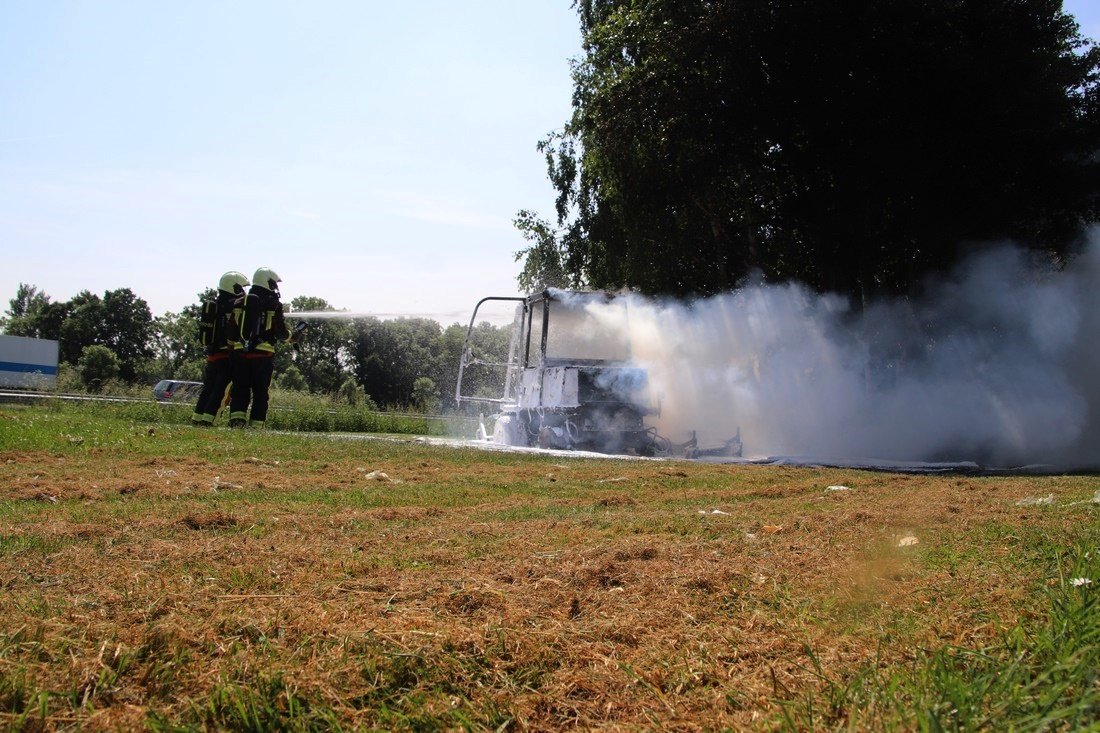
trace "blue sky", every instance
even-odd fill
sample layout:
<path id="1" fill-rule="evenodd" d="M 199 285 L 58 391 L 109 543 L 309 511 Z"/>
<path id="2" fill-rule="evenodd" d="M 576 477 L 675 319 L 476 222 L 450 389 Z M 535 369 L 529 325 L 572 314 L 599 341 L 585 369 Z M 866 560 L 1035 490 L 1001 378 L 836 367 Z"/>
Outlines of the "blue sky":
<path id="1" fill-rule="evenodd" d="M 271 266 L 282 275 L 284 299 L 313 294 L 354 312 L 433 314 L 446 323 L 465 319 L 477 298 L 515 293 L 513 253 L 525 244 L 510 223 L 520 207 L 552 213 L 553 193 L 535 143 L 566 120 L 570 111 L 569 58 L 580 53 L 577 21 L 569 0 L 494 0 L 400 3 L 359 0 L 148 3 L 136 0 L 0 0 L 0 245 L 6 262 L 0 273 L 1 306 L 27 281 L 63 301 L 79 291 L 131 287 L 157 314 L 185 306 L 225 270 Z M 1100 4 L 1094 0 L 1065 2 L 1090 36 L 1100 39 Z"/>
<path id="2" fill-rule="evenodd" d="M 463 319 L 481 295 L 515 292 L 513 252 L 523 246 L 510 221 L 520 207 L 551 209 L 553 194 L 535 143 L 567 119 L 571 92 L 568 59 L 579 51 L 578 25 L 567 0 L 374 2 L 80 2 L 0 0 L 0 242 L 7 262 L 0 275 L 0 300 L 6 304 L 20 281 L 36 284 L 60 300 L 80 291 L 131 286 L 158 313 L 183 307 L 228 268 L 247 273 L 264 264 L 281 273 L 285 298 L 307 293 L 356 311 L 441 314 L 445 321 Z"/>

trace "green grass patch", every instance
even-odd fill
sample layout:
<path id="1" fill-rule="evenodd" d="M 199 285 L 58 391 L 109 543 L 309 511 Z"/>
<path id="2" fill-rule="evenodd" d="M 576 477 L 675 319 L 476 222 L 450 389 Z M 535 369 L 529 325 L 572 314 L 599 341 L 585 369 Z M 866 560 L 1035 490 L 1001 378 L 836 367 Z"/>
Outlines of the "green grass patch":
<path id="1" fill-rule="evenodd" d="M 152 712 L 147 721 L 149 728 L 155 731 L 172 731 L 227 730 L 263 733 L 270 731 L 318 732 L 343 730 L 335 713 L 329 708 L 310 699 L 285 681 L 283 675 L 277 674 L 260 674 L 254 677 L 231 681 L 223 680 L 216 685 L 207 699 L 199 703 L 193 703 L 189 712 L 182 720 L 176 721 L 158 712 Z"/>
<path id="2" fill-rule="evenodd" d="M 66 538 L 52 537 L 30 534 L 22 534 L 10 535 L 0 534 L 0 558 L 14 556 L 23 554 L 48 555 L 56 552 L 72 542 Z"/>
<path id="3" fill-rule="evenodd" d="M 263 730 L 730 729 L 1086 729 L 1100 718 L 1095 701 L 1099 569 L 1090 549 L 1100 545 L 1094 477 L 917 477 L 810 469 L 577 459 L 444 448 L 409 439 L 365 440 L 295 432 L 191 428 L 187 408 L 51 405 L 0 410 L 0 699 L 0 727 L 58 729 Z M 1050 494 L 1050 506 L 1018 505 L 1020 497 Z M 825 492 L 831 484 L 851 485 L 850 492 Z"/>
<path id="4" fill-rule="evenodd" d="M 916 650 L 911 661 L 898 665 L 880 659 L 841 677 L 828 674 L 810 648 L 804 650 L 824 686 L 786 706 L 783 722 L 785 729 L 914 729 L 924 731 L 961 730 L 1093 730 L 1100 720 L 1100 591 L 1100 560 L 1093 545 L 1052 554 L 1059 573 L 1052 587 L 1034 591 L 1043 595 L 1046 606 L 1042 620 L 1017 623 L 998 632 L 993 643 L 977 648 L 948 647 Z"/>

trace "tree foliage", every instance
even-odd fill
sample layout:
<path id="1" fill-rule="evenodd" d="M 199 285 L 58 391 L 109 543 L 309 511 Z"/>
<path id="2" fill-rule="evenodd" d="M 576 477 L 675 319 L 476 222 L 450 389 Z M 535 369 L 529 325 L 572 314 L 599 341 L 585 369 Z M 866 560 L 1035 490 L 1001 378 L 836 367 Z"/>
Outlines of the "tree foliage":
<path id="1" fill-rule="evenodd" d="M 154 319 L 153 326 L 154 337 L 151 344 L 157 372 L 165 378 L 177 378 L 182 371 L 191 371 L 187 365 L 206 362 L 203 350 L 197 339 L 196 316 L 189 313 L 186 308 L 179 313 L 168 312 Z"/>
<path id="2" fill-rule="evenodd" d="M 426 413 L 438 412 L 440 405 L 439 393 L 434 381 L 429 377 L 422 376 L 414 380 L 412 395 L 412 403 L 417 410 Z"/>
<path id="3" fill-rule="evenodd" d="M 308 321 L 308 330 L 296 349 L 283 349 L 278 357 L 282 362 L 276 366 L 288 365 L 292 362 L 301 373 L 310 391 L 317 393 L 332 393 L 337 391 L 347 377 L 348 352 L 347 345 L 351 332 L 348 322 L 336 319 L 313 319 Z M 288 322 L 295 323 L 294 313 L 312 311 L 337 312 L 324 298 L 309 296 L 299 296 L 290 301 L 287 316 Z"/>
<path id="4" fill-rule="evenodd" d="M 366 393 L 362 386 L 357 383 L 354 377 L 349 376 L 340 386 L 335 395 L 336 399 L 340 402 L 353 406 L 363 405 L 370 407 L 374 407 L 372 400 Z"/>
<path id="5" fill-rule="evenodd" d="M 104 327 L 105 316 L 102 298 L 84 289 L 65 304 L 67 314 L 62 322 L 56 338 L 60 341 L 60 356 L 64 361 L 75 364 L 87 346 L 102 345 L 105 338 Z"/>
<path id="6" fill-rule="evenodd" d="M 308 391 L 308 385 L 304 377 L 300 371 L 295 365 L 291 364 L 277 377 L 277 383 L 280 388 L 287 391 L 294 391 L 301 392 Z"/>
<path id="7" fill-rule="evenodd" d="M 7 334 L 58 340 L 61 361 L 76 365 L 89 345 L 105 346 L 116 355 L 119 365 L 119 377 L 129 381 L 135 379 L 143 365 L 153 354 L 151 342 L 154 331 L 153 319 L 147 303 L 128 288 L 106 291 L 102 297 L 85 290 L 65 302 L 52 302 L 49 296 L 32 285 L 20 284 L 15 297 L 9 301 L 9 308 L 3 324 Z"/>
<path id="8" fill-rule="evenodd" d="M 99 392 L 106 383 L 120 376 L 121 361 L 111 349 L 101 345 L 92 345 L 84 348 L 77 362 L 77 369 L 85 386 L 91 391 Z"/>
<path id="9" fill-rule="evenodd" d="M 381 404 L 412 404 L 414 383 L 418 377 L 434 375 L 440 367 L 441 337 L 442 329 L 436 321 L 420 318 L 399 319 L 385 322 L 373 317 L 355 321 L 351 353 L 351 365 L 357 380 L 372 397 Z"/>
<path id="10" fill-rule="evenodd" d="M 45 293 L 40 291 L 36 286 L 20 283 L 15 296 L 9 301 L 9 307 L 4 318 L 0 318 L 0 326 L 7 334 L 19 336 L 41 338 L 40 328 L 43 329 L 42 315 L 50 304 L 50 297 Z"/>
<path id="11" fill-rule="evenodd" d="M 520 290 L 527 293 L 539 291 L 550 287 L 567 288 L 581 283 L 575 278 L 570 278 L 565 271 L 564 260 L 565 256 L 557 234 L 549 223 L 529 210 L 521 210 L 514 221 L 514 225 L 531 245 L 515 254 L 516 260 L 523 262 L 523 267 L 517 279 Z"/>
<path id="12" fill-rule="evenodd" d="M 579 0 L 585 54 L 574 65 L 574 113 L 562 132 L 541 143 L 558 197 L 556 248 L 536 240 L 521 278 L 542 270 L 546 253 L 561 252 L 565 276 L 601 288 L 634 287 L 654 294 L 705 294 L 730 288 L 755 269 L 771 279 L 799 278 L 817 287 L 855 295 L 909 289 L 931 270 L 950 266 L 973 241 L 1006 238 L 1059 254 L 1071 249 L 1084 224 L 1100 219 L 1100 50 L 1087 41 L 1057 0 L 766 0 Z"/>
<path id="13" fill-rule="evenodd" d="M 102 301 L 102 344 L 110 349 L 118 356 L 120 363 L 120 378 L 131 382 L 138 373 L 141 364 L 152 356 L 150 341 L 154 331 L 153 318 L 148 304 L 127 288 L 105 291 Z"/>

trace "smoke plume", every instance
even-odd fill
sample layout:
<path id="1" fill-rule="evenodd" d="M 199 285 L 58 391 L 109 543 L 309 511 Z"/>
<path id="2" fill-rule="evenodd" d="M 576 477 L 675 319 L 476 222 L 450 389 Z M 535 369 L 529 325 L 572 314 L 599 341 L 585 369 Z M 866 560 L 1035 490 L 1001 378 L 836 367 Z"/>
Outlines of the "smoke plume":
<path id="1" fill-rule="evenodd" d="M 840 460 L 969 461 L 1002 466 L 1039 463 L 1069 466 L 1100 466 L 1100 230 L 1096 230 L 1091 247 L 1064 268 L 1037 267 L 1029 254 L 1010 246 L 993 247 L 972 256 L 943 281 L 929 285 L 920 300 L 896 299 L 853 312 L 840 297 L 815 294 L 799 284 L 750 284 L 733 293 L 685 303 L 648 300 L 627 294 L 626 308 L 589 305 L 590 315 L 630 334 L 634 362 L 648 371 L 651 390 L 661 400 L 661 416 L 652 421 L 669 439 L 682 440 L 694 429 L 702 442 L 721 442 L 741 427 L 747 455 L 788 455 Z"/>

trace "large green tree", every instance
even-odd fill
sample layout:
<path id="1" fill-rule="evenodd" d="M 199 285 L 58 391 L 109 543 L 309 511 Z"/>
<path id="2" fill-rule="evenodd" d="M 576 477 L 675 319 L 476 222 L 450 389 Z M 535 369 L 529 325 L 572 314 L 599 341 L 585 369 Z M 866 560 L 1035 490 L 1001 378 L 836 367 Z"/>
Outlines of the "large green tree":
<path id="1" fill-rule="evenodd" d="M 541 143 L 556 190 L 560 248 L 567 277 L 595 287 L 635 287 L 651 293 L 705 294 L 730 288 L 754 269 L 772 279 L 801 278 L 816 287 L 861 296 L 910 288 L 931 270 L 951 265 L 972 242 L 1006 237 L 1057 254 L 1070 250 L 1086 223 L 1100 219 L 1100 53 L 1053 0 L 578 0 L 585 51 L 574 67 L 574 113 L 562 132 Z M 536 237 L 529 255 L 540 259 L 524 273 L 540 272 L 552 248 Z"/>
<path id="2" fill-rule="evenodd" d="M 120 378 L 133 382 L 141 367 L 154 355 L 150 343 L 154 333 L 154 325 L 151 311 L 145 300 L 137 296 L 128 288 L 105 291 L 102 301 L 103 309 L 103 338 L 101 343 L 109 348 L 118 356 L 120 363 Z"/>
<path id="3" fill-rule="evenodd" d="M 103 301 L 97 294 L 84 290 L 65 303 L 67 312 L 56 337 L 60 342 L 60 356 L 63 361 L 76 365 L 86 347 L 94 345 L 104 346 L 105 336 L 105 315 Z"/>

